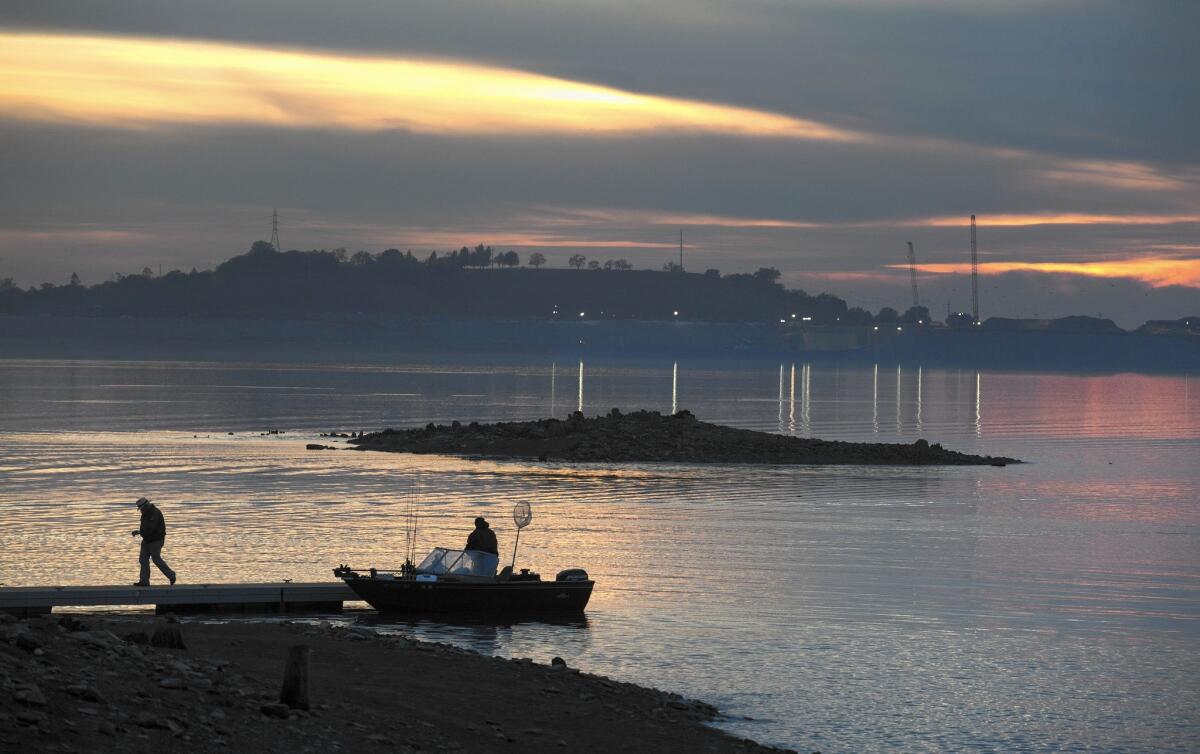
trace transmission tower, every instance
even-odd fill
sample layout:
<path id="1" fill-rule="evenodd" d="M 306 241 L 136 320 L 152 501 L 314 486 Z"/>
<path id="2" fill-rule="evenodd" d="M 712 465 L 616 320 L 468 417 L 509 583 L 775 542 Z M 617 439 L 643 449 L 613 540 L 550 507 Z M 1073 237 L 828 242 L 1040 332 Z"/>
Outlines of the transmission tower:
<path id="1" fill-rule="evenodd" d="M 913 307 L 919 307 L 919 301 L 915 253 L 913 244 L 911 241 L 907 243 L 907 256 L 910 273 L 912 304 Z"/>
<path id="2" fill-rule="evenodd" d="M 972 307 L 973 323 L 978 325 L 979 321 L 978 263 L 977 248 L 976 217 L 973 213 L 970 218 L 971 223 L 970 228 L 972 292 Z"/>
<path id="3" fill-rule="evenodd" d="M 277 210 L 273 210 L 272 223 L 272 232 L 270 242 L 276 252 L 280 252 L 282 251 L 279 238 L 278 229 L 278 219 Z"/>

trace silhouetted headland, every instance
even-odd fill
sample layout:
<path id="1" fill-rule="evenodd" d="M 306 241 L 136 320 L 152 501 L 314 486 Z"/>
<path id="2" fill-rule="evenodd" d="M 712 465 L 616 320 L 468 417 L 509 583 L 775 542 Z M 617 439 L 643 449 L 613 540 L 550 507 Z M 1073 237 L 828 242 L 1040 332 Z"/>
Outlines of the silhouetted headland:
<path id="1" fill-rule="evenodd" d="M 608 415 L 589 418 L 576 411 L 564 421 L 552 418 L 525 422 L 435 425 L 405 430 L 387 429 L 348 440 L 360 450 L 590 462 L 656 462 L 867 465 L 1003 465 L 1020 462 L 1011 458 L 964 454 L 919 439 L 912 444 L 847 442 L 793 437 L 724 426 L 700 421 L 687 410 L 665 416 L 653 411 L 638 411 L 624 414 L 614 408 Z"/>

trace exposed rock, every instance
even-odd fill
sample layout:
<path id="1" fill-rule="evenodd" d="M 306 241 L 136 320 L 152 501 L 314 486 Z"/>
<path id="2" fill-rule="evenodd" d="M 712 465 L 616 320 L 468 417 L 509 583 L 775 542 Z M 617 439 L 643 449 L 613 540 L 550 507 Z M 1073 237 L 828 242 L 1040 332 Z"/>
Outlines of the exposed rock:
<path id="1" fill-rule="evenodd" d="M 260 706 L 260 711 L 265 715 L 276 718 L 287 719 L 290 715 L 291 710 L 286 704 L 280 703 L 267 703 Z"/>
<path id="2" fill-rule="evenodd" d="M 157 626 L 150 640 L 151 646 L 162 648 L 186 650 L 186 646 L 183 640 L 179 626 L 174 624 Z"/>
<path id="3" fill-rule="evenodd" d="M 575 411 L 564 421 L 552 419 L 524 422 L 449 426 L 430 424 L 423 428 L 403 430 L 388 429 L 349 440 L 356 449 L 492 457 L 549 458 L 563 461 L 887 465 L 1000 465 L 1019 462 L 1009 458 L 971 455 L 952 451 L 920 439 L 911 444 L 887 443 L 856 443 L 794 437 L 723 426 L 700 421 L 687 410 L 665 417 L 658 412 L 638 411 L 625 414 L 615 411 L 590 419 Z"/>
<path id="4" fill-rule="evenodd" d="M 14 643 L 20 648 L 32 652 L 42 647 L 42 642 L 38 639 L 27 632 L 21 632 L 16 635 Z"/>
<path id="5" fill-rule="evenodd" d="M 66 691 L 73 696 L 92 702 L 103 703 L 105 700 L 99 692 L 88 684 L 81 683 L 79 684 L 73 684 L 66 687 Z"/>
<path id="6" fill-rule="evenodd" d="M 173 690 L 185 690 L 188 688 L 188 684 L 184 679 L 176 677 L 168 677 L 163 679 L 159 682 L 159 686 L 164 689 Z"/>
<path id="7" fill-rule="evenodd" d="M 26 705 L 39 707 L 46 706 L 47 702 L 45 697 L 38 686 L 31 684 L 15 691 L 12 697 L 18 702 Z"/>

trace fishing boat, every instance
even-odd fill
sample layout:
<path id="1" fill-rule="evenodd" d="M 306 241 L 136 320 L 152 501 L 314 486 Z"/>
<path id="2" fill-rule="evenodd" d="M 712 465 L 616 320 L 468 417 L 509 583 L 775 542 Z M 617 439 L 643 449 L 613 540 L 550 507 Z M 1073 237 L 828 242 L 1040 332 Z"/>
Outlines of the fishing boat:
<path id="1" fill-rule="evenodd" d="M 452 613 L 477 616 L 562 616 L 583 614 L 595 584 L 582 568 L 571 568 L 559 572 L 553 581 L 543 581 L 539 575 L 524 567 L 515 573 L 516 547 L 514 542 L 513 563 L 497 573 L 498 556 L 477 550 L 462 550 L 436 547 L 417 565 L 409 558 L 399 570 L 384 570 L 371 568 L 362 573 L 344 564 L 334 569 L 334 575 L 344 581 L 360 597 L 382 613 Z M 519 503 L 513 512 L 519 533 L 533 519 L 528 503 Z"/>

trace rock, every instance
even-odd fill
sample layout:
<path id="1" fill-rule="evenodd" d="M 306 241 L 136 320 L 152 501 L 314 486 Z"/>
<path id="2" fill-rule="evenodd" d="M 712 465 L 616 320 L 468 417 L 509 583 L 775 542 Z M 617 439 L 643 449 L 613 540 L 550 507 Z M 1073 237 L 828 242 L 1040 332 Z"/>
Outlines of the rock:
<path id="1" fill-rule="evenodd" d="M 177 737 L 182 736 L 187 730 L 186 724 L 173 718 L 166 718 L 164 722 L 166 727 L 171 733 Z"/>
<path id="2" fill-rule="evenodd" d="M 164 689 L 175 690 L 185 690 L 188 688 L 188 684 L 184 679 L 176 677 L 168 677 L 163 679 L 159 682 L 159 686 Z"/>
<path id="3" fill-rule="evenodd" d="M 260 712 L 270 717 L 282 719 L 287 719 L 290 714 L 290 709 L 285 703 L 267 703 L 260 706 Z"/>
<path id="4" fill-rule="evenodd" d="M 113 723 L 106 720 L 99 722 L 97 730 L 101 734 L 112 737 L 116 735 L 117 731 Z"/>
<path id="5" fill-rule="evenodd" d="M 80 632 L 89 630 L 88 625 L 81 620 L 69 615 L 64 615 L 59 620 L 59 625 L 63 628 L 70 632 Z"/>
<path id="6" fill-rule="evenodd" d="M 27 632 L 21 632 L 16 635 L 14 643 L 20 648 L 24 649 L 31 652 L 42 647 L 41 641 Z"/>
<path id="7" fill-rule="evenodd" d="M 13 697 L 17 702 L 31 706 L 45 706 L 47 702 L 39 687 L 35 685 L 30 685 L 14 692 Z"/>
<path id="8" fill-rule="evenodd" d="M 393 743 L 390 738 L 382 734 L 373 734 L 368 736 L 367 735 L 367 740 L 374 743 L 385 745 L 392 745 Z"/>
<path id="9" fill-rule="evenodd" d="M 183 640 L 179 625 L 164 625 L 156 628 L 151 638 L 150 642 L 151 646 L 170 649 L 175 649 L 186 650 L 186 646 Z"/>
<path id="10" fill-rule="evenodd" d="M 152 713 L 143 711 L 138 714 L 134 721 L 135 724 L 140 727 L 150 729 L 167 727 L 166 722 L 162 720 Z"/>
<path id="11" fill-rule="evenodd" d="M 81 683 L 82 684 L 73 684 L 66 687 L 66 691 L 73 696 L 89 701 L 99 703 L 104 703 L 105 699 L 90 685 Z"/>
<path id="12" fill-rule="evenodd" d="M 14 715 L 19 722 L 26 725 L 33 725 L 35 726 L 47 721 L 47 716 L 43 713 L 32 710 L 24 709 L 17 709 Z"/>
<path id="13" fill-rule="evenodd" d="M 564 671 L 568 669 L 567 663 L 561 657 L 555 656 L 551 661 L 551 669 L 558 671 Z"/>
<path id="14" fill-rule="evenodd" d="M 148 645 L 150 642 L 150 636 L 146 632 L 140 631 L 136 631 L 124 635 L 123 640 L 128 643 L 136 645 Z"/>

